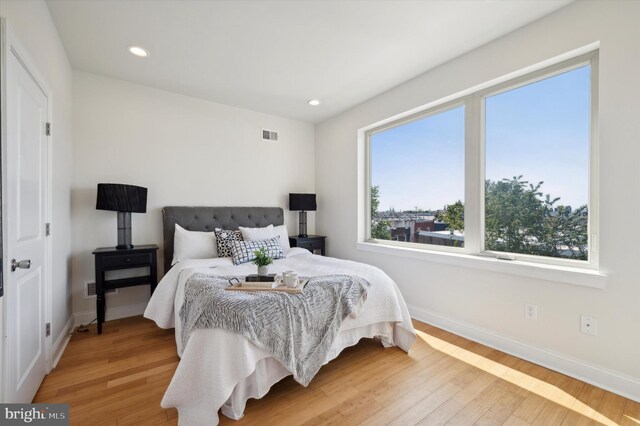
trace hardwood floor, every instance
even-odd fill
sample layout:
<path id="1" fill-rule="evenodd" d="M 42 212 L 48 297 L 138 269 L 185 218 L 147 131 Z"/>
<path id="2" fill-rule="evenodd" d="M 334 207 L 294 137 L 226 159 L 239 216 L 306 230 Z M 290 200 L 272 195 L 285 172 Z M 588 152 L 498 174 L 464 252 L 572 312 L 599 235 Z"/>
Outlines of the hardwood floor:
<path id="1" fill-rule="evenodd" d="M 397 348 L 384 349 L 376 340 L 365 340 L 343 352 L 341 356 L 322 369 L 306 389 L 288 377 L 276 385 L 263 399 L 249 401 L 243 419 L 237 422 L 220 416 L 222 425 L 315 425 L 326 424 L 349 425 L 549 425 L 640 425 L 640 404 L 555 372 L 428 325 L 414 321 L 419 337 L 409 356 Z M 57 368 L 45 378 L 34 402 L 70 403 L 72 425 L 177 425 L 177 411 L 162 409 L 159 405 L 179 360 L 175 353 L 173 330 L 161 330 L 152 322 L 138 316 L 106 323 L 103 335 L 97 336 L 95 326 L 87 333 L 74 334 Z"/>

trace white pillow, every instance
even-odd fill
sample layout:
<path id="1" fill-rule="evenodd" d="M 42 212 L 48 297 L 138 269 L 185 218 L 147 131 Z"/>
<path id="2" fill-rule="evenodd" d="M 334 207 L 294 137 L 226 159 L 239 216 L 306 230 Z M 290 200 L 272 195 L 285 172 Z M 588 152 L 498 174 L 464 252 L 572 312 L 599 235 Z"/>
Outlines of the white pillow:
<path id="1" fill-rule="evenodd" d="M 284 252 L 291 248 L 290 246 L 288 233 L 287 229 L 285 225 L 281 225 L 279 226 L 275 226 L 274 229 L 274 235 L 276 236 L 280 236 L 280 241 L 282 248 Z"/>
<path id="2" fill-rule="evenodd" d="M 283 251 L 290 249 L 289 238 L 287 229 L 285 225 L 276 226 L 270 225 L 269 226 L 260 228 L 253 228 L 239 227 L 245 241 L 256 241 L 269 239 L 280 235 L 280 241 Z"/>
<path id="3" fill-rule="evenodd" d="M 181 260 L 192 259 L 205 259 L 217 257 L 216 241 L 214 232 L 206 232 L 190 231 L 186 230 L 177 224 L 175 224 L 174 243 L 174 254 L 172 266 Z"/>
<path id="4" fill-rule="evenodd" d="M 266 227 L 251 228 L 245 227 L 239 227 L 239 229 L 242 234 L 244 241 L 253 241 L 266 240 L 275 237 L 273 224 Z"/>

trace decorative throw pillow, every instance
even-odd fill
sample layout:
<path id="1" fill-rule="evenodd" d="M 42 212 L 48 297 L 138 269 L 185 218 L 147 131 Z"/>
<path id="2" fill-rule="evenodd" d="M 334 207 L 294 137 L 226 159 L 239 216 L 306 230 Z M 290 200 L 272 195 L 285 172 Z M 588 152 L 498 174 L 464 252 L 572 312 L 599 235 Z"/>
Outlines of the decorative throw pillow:
<path id="1" fill-rule="evenodd" d="M 214 232 L 210 232 L 190 231 L 183 228 L 175 223 L 174 242 L 174 254 L 172 266 L 181 260 L 190 259 L 205 259 L 217 257 L 216 248 L 216 241 Z"/>
<path id="2" fill-rule="evenodd" d="M 217 247 L 218 257 L 231 257 L 232 255 L 231 248 L 230 244 L 235 241 L 242 241 L 243 239 L 241 232 L 237 230 L 226 230 L 219 228 L 215 228 L 214 231 L 216 239 L 216 243 Z"/>
<path id="3" fill-rule="evenodd" d="M 290 249 L 289 235 L 287 230 L 286 225 L 280 225 L 274 227 L 274 235 L 276 236 L 280 236 L 280 243 L 284 252 L 285 252 Z"/>
<path id="4" fill-rule="evenodd" d="M 237 265 L 255 260 L 255 256 L 254 252 L 262 248 L 266 249 L 268 255 L 275 259 L 279 259 L 285 257 L 280 242 L 280 237 L 278 236 L 266 240 L 252 241 L 234 241 L 230 243 L 234 265 Z"/>
<path id="5" fill-rule="evenodd" d="M 240 226 L 239 229 L 242 234 L 244 241 L 253 241 L 264 240 L 275 237 L 274 229 L 273 225 L 269 225 L 266 227 L 260 227 L 252 228 L 244 227 Z"/>

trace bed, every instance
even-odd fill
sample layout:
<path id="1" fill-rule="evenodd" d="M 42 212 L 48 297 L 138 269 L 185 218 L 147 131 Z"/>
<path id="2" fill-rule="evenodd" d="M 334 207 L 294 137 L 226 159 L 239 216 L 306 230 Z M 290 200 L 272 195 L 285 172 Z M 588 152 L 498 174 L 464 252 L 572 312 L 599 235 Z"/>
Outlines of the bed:
<path id="1" fill-rule="evenodd" d="M 178 314 L 185 296 L 185 283 L 196 274 L 223 276 L 243 276 L 255 272 L 255 265 L 248 263 L 234 266 L 230 258 L 190 259 L 181 261 L 172 267 L 175 224 L 191 231 L 212 231 L 217 228 L 234 230 L 241 226 L 257 228 L 285 223 L 282 208 L 260 207 L 164 207 L 163 214 L 165 276 L 159 284 L 147 307 L 144 316 L 154 321 L 161 328 L 174 328 L 178 354 L 181 360 L 161 403 L 164 408 L 175 407 L 179 413 L 179 425 L 218 424 L 218 410 L 227 417 L 238 420 L 242 417 L 248 398 L 262 398 L 274 384 L 292 374 L 271 353 L 241 335 L 219 328 L 198 329 L 191 333 L 185 345 L 182 341 L 182 325 Z M 370 285 L 366 301 L 357 316 L 344 319 L 323 364 L 327 363 L 338 356 L 343 349 L 356 344 L 360 339 L 378 337 L 385 347 L 395 346 L 407 352 L 415 340 L 415 334 L 406 305 L 395 283 L 379 269 L 365 264 L 315 255 L 303 249 L 291 248 L 285 252 L 285 258 L 273 261 L 270 272 L 275 273 L 291 270 L 306 276 L 321 276 L 339 273 L 364 278 Z"/>

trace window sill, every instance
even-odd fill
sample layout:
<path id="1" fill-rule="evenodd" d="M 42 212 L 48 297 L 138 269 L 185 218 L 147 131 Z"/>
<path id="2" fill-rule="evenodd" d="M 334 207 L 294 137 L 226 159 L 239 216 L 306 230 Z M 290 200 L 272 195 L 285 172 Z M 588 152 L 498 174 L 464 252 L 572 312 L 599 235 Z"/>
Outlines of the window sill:
<path id="1" fill-rule="evenodd" d="M 495 258 L 461 253 L 454 253 L 386 245 L 372 242 L 360 242 L 356 244 L 358 250 L 413 259 L 423 260 L 432 262 L 483 270 L 524 277 L 539 279 L 592 288 L 605 289 L 607 275 L 595 270 L 534 263 L 521 261 L 500 260 Z"/>

